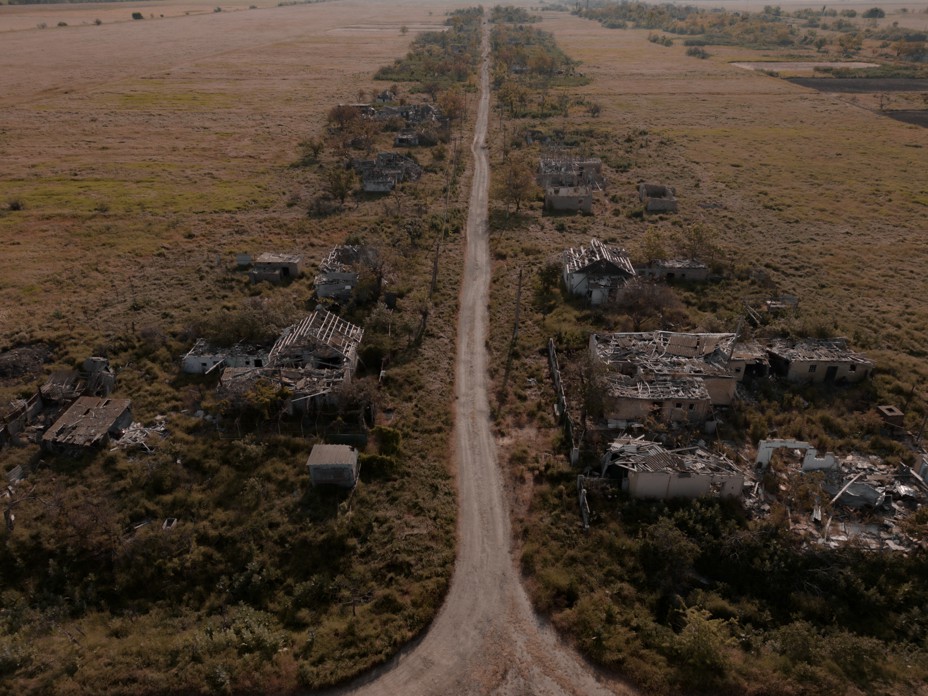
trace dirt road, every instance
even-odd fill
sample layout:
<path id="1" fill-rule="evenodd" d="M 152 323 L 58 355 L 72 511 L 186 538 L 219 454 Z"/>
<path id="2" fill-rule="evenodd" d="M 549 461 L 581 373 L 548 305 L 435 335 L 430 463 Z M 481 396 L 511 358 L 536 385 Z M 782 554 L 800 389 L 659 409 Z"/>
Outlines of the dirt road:
<path id="1" fill-rule="evenodd" d="M 488 240 L 488 201 L 489 169 L 486 142 L 489 108 L 488 30 L 485 26 L 480 100 L 472 149 L 475 164 L 466 232 L 467 244 L 460 308 L 456 370 L 456 414 L 455 447 L 459 496 L 458 555 L 451 588 L 443 608 L 425 636 L 379 670 L 335 693 L 418 696 L 445 694 L 595 695 L 632 693 L 625 686 L 595 675 L 593 669 L 559 641 L 555 633 L 536 618 L 521 584 L 511 555 L 509 519 L 490 423 L 485 342 L 488 317 L 487 307 L 491 269 Z"/>

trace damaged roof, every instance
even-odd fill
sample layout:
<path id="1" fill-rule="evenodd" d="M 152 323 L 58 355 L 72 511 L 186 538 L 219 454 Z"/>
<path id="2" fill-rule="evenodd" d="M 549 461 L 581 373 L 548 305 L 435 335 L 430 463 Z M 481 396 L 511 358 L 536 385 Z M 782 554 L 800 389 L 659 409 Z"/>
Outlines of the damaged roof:
<path id="1" fill-rule="evenodd" d="M 794 341 L 787 339 L 774 339 L 767 344 L 767 352 L 790 362 L 846 362 L 873 366 L 873 362 L 864 355 L 851 350 L 847 346 L 847 340 L 843 338 L 819 339 L 806 338 Z"/>
<path id="2" fill-rule="evenodd" d="M 645 440 L 641 438 L 619 437 L 611 444 L 604 456 L 602 470 L 603 476 L 610 465 L 641 471 L 656 471 L 669 470 L 686 473 L 714 473 L 741 474 L 740 470 L 733 462 L 723 455 L 708 451 L 698 446 L 673 450 L 668 450 L 659 443 Z"/>
<path id="3" fill-rule="evenodd" d="M 131 401 L 126 399 L 110 399 L 90 397 L 81 397 L 65 412 L 43 436 L 43 444 L 89 447 L 105 442 L 111 432 L 131 406 Z"/>
<path id="4" fill-rule="evenodd" d="M 581 246 L 575 249 L 571 248 L 565 252 L 565 263 L 568 274 L 580 271 L 600 262 L 611 264 L 618 270 L 634 277 L 635 272 L 628 255 L 626 251 L 618 247 L 608 246 L 594 237 L 588 246 Z"/>
<path id="5" fill-rule="evenodd" d="M 363 337 L 363 329 L 344 320 L 332 313 L 320 308 L 297 324 L 284 330 L 272 349 L 269 358 L 270 364 L 274 365 L 277 358 L 288 351 L 307 345 L 324 345 L 348 359 L 355 352 Z"/>

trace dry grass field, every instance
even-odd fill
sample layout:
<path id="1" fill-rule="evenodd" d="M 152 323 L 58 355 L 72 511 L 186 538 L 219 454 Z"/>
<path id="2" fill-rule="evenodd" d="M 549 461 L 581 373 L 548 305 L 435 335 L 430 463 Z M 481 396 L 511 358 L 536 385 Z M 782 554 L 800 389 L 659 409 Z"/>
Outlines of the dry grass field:
<path id="1" fill-rule="evenodd" d="M 118 372 L 117 395 L 131 398 L 134 419 L 150 424 L 156 415 L 168 415 L 169 438 L 150 457 L 116 451 L 75 460 L 41 454 L 35 446 L 5 448 L 0 456 L 3 474 L 21 463 L 38 467 L 16 490 L 16 528 L 3 531 L 5 559 L 0 672 L 12 692 L 189 693 L 206 689 L 277 692 L 338 682 L 385 659 L 427 626 L 443 597 L 454 560 L 454 497 L 449 465 L 450 400 L 461 243 L 453 229 L 443 248 L 427 333 L 414 348 L 410 341 L 428 294 L 435 234 L 428 214 L 443 211 L 451 148 L 443 145 L 414 152 L 427 170 L 421 181 L 385 198 L 352 196 L 338 214 L 320 218 L 307 215 L 327 169 L 344 163 L 325 130 L 329 109 L 388 86 L 372 79 L 377 69 L 405 55 L 416 32 L 440 27 L 452 5 L 349 1 L 215 12 L 211 4 L 182 2 L 159 5 L 132 3 L 100 6 L 0 7 L 4 52 L 0 62 L 0 233 L 5 251 L 0 266 L 0 352 L 21 345 L 51 346 L 51 361 L 0 382 L 0 403 L 30 394 L 52 368 L 72 368 L 90 354 L 107 354 Z M 365 470 L 352 495 L 320 493 L 308 485 L 304 464 L 313 440 L 294 427 L 230 442 L 190 415 L 214 405 L 213 382 L 179 377 L 179 360 L 205 318 L 234 316 L 256 298 L 294 318 L 310 310 L 315 270 L 331 247 L 350 239 L 378 246 L 399 307 L 381 327 L 402 352 L 376 387 L 380 359 L 367 367 L 382 423 L 398 430 L 402 444 Z M 235 263 L 236 252 L 302 253 L 307 273 L 287 286 L 251 285 Z M 319 161 L 296 167 L 307 140 L 326 141 Z M 152 519 L 180 518 L 177 536 L 163 537 Z M 449 195 L 453 219 L 461 220 L 461 186 Z M 423 226 L 412 240 L 401 223 L 414 214 Z M 100 16 L 104 23 L 82 25 L 70 18 Z M 68 27 L 55 27 L 56 11 L 68 12 Z M 271 583 L 246 598 L 251 583 Z M 391 150 L 389 132 L 375 146 Z M 146 13 L 143 21 L 128 20 L 134 10 Z M 370 344 L 379 333 L 366 325 Z M 365 321 L 365 307 L 350 318 Z"/>
<path id="2" fill-rule="evenodd" d="M 355 100 L 359 89 L 371 90 L 374 70 L 405 52 L 411 36 L 399 33 L 402 25 L 441 23 L 444 7 L 436 4 L 433 17 L 420 6 L 339 2 L 67 28 L 59 32 L 33 29 L 6 33 L 0 67 L 0 147 L 5 165 L 0 188 L 0 234 L 9 244 L 0 264 L 1 334 L 20 342 L 36 332 L 67 332 L 76 341 L 91 341 L 127 322 L 181 324 L 223 301 L 223 289 L 213 280 L 227 272 L 236 251 L 301 250 L 312 267 L 333 242 L 351 231 L 307 220 L 304 206 L 286 207 L 289 199 L 309 193 L 307 175 L 287 168 L 298 156 L 298 142 L 323 132 L 327 110 L 335 103 Z M 1 7 L 0 27 L 6 27 L 7 11 L 49 12 L 49 7 Z M 137 5 L 121 2 L 116 8 L 128 16 Z M 176 8 L 210 8 L 208 4 L 177 3 Z M 9 211 L 12 201 L 21 202 L 23 211 Z M 133 302 L 138 309 L 133 317 L 125 309 Z"/>

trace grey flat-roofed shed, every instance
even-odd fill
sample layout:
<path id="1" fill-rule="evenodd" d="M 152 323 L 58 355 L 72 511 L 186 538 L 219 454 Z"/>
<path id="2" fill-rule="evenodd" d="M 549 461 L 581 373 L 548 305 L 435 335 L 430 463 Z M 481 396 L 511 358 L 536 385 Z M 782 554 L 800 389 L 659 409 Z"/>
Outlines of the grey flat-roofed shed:
<path id="1" fill-rule="evenodd" d="M 353 447 L 346 445 L 318 444 L 313 447 L 307 462 L 307 466 L 313 485 L 335 485 L 350 488 L 356 484 L 359 472 L 358 451 Z"/>

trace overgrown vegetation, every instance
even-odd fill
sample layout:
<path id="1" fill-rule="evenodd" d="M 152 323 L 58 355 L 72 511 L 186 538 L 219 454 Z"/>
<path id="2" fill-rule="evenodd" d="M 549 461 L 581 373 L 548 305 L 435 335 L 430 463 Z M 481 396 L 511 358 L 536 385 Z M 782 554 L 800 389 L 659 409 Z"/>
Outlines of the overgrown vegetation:
<path id="1" fill-rule="evenodd" d="M 593 85 L 569 96 L 569 118 L 552 115 L 543 120 L 519 105 L 540 102 L 540 86 L 526 83 L 521 95 L 501 88 L 496 94 L 502 117 L 497 139 L 506 157 L 493 168 L 498 181 L 507 182 L 520 161 L 532 165 L 546 148 L 602 158 L 607 189 L 594 198 L 594 217 L 543 215 L 538 198 L 523 202 L 517 213 L 506 183 L 499 186 L 491 220 L 494 263 L 490 346 L 498 439 L 514 492 L 515 531 L 530 592 L 536 605 L 592 659 L 631 678 L 645 693 L 870 693 L 905 694 L 918 690 L 927 678 L 925 596 L 914 599 L 910 579 L 928 571 L 923 550 L 909 556 L 868 552 L 852 544 L 841 549 L 807 548 L 789 529 L 789 518 L 807 514 L 805 499 L 774 509 L 766 519 L 750 519 L 740 504 L 632 501 L 612 486 L 588 483 L 591 523 L 584 533 L 577 504 L 577 473 L 597 463 L 607 439 L 587 430 L 579 469 L 566 465 L 567 442 L 551 415 L 552 394 L 543 348 L 549 337 L 555 338 L 565 379 L 574 378 L 577 413 L 596 414 L 587 355 L 591 331 L 674 330 L 730 331 L 739 325 L 744 300 L 755 301 L 786 291 L 803 292 L 799 310 L 771 321 L 759 335 L 848 336 L 853 346 L 869 352 L 880 366 L 872 382 L 836 390 L 764 382 L 724 415 L 716 439 L 703 434 L 647 431 L 678 447 L 704 437 L 731 452 L 769 436 L 805 439 L 828 451 L 874 453 L 892 462 L 914 463 L 915 456 L 907 442 L 888 436 L 872 409 L 878 403 L 906 403 L 907 427 L 918 428 L 928 406 L 908 391 L 925 376 L 913 330 L 906 321 L 870 315 L 820 274 L 843 273 L 838 232 L 816 211 L 796 203 L 787 214 L 782 193 L 766 180 L 746 188 L 741 159 L 725 157 L 732 132 L 754 133 L 754 119 L 718 125 L 718 149 L 705 148 L 700 140 L 720 115 L 716 105 L 683 127 L 674 121 L 697 102 L 681 96 L 676 114 L 658 125 L 653 114 L 666 106 L 667 94 L 658 89 L 634 102 L 627 96 L 643 83 L 637 71 L 652 72 L 655 50 L 643 41 L 673 46 L 669 25 L 658 19 L 717 21 L 707 12 L 670 6 L 653 10 L 651 33 L 625 42 L 615 55 L 645 54 L 631 67 L 628 81 Z M 597 308 L 566 294 L 561 285 L 561 252 L 594 237 L 627 248 L 634 260 L 696 256 L 707 261 L 715 280 L 705 284 L 650 285 Z M 674 215 L 645 215 L 634 192 L 640 181 L 685 182 L 690 203 Z M 780 237 L 799 221 L 816 230 L 819 247 L 807 266 Z M 924 511 L 913 518 L 910 533 L 923 540 L 928 533 Z M 601 116 L 578 109 L 589 93 L 603 102 Z M 695 31 L 684 44 L 702 52 L 707 34 Z M 646 12 L 625 2 L 617 12 Z M 742 243 L 743 232 L 755 240 L 749 252 Z M 750 189 L 751 204 L 734 203 Z M 788 136 L 792 155 L 801 150 Z M 876 305 L 883 295 L 873 286 Z"/>
<path id="2" fill-rule="evenodd" d="M 898 23 L 883 26 L 861 22 L 855 10 L 842 10 L 839 19 L 837 10 L 828 8 L 816 9 L 803 8 L 790 13 L 777 6 L 765 6 L 761 12 L 735 11 L 678 5 L 606 1 L 575 10 L 578 15 L 600 22 L 606 27 L 620 29 L 631 28 L 655 30 L 691 37 L 683 41 L 687 45 L 743 46 L 756 49 L 795 48 L 809 47 L 821 51 L 828 49 L 847 57 L 861 52 L 865 40 L 879 43 L 879 49 L 891 48 L 893 53 L 884 52 L 882 57 L 914 62 L 922 61 L 928 53 L 925 33 L 899 27 Z M 861 15 L 864 20 L 882 19 L 886 14 L 879 8 L 872 8 Z M 653 40 L 668 45 L 669 38 L 652 32 Z"/>
<path id="3" fill-rule="evenodd" d="M 420 89 L 432 84 L 445 87 L 452 83 L 466 82 L 473 73 L 477 62 L 480 42 L 479 25 L 482 18 L 482 11 L 476 8 L 453 11 L 445 23 L 449 28 L 445 31 L 428 32 L 421 34 L 414 39 L 411 49 L 405 58 L 396 60 L 392 66 L 385 66 L 376 73 L 375 80 L 421 83 Z"/>

